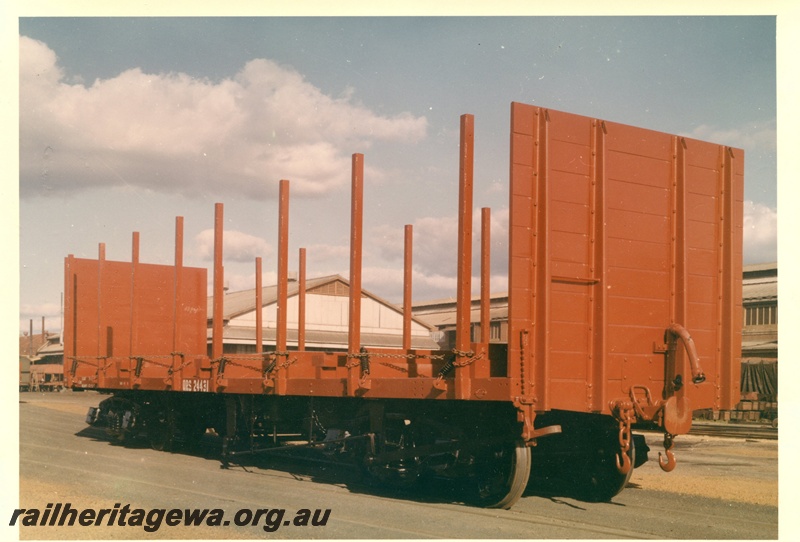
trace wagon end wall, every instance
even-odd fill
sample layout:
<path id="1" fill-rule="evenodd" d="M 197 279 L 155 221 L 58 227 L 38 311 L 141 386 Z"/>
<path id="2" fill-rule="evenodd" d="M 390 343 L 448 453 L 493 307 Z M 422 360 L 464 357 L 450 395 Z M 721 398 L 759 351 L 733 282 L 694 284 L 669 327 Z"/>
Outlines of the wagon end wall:
<path id="1" fill-rule="evenodd" d="M 741 294 L 744 155 L 741 150 L 631 126 L 515 103 L 511 113 L 509 321 L 509 366 L 518 394 L 535 403 L 537 410 L 607 411 L 612 401 L 647 391 L 657 399 L 686 394 L 693 408 L 729 408 L 737 401 L 741 351 Z M 706 382 L 692 383 L 695 362 L 668 330 L 684 328 L 693 341 Z"/>

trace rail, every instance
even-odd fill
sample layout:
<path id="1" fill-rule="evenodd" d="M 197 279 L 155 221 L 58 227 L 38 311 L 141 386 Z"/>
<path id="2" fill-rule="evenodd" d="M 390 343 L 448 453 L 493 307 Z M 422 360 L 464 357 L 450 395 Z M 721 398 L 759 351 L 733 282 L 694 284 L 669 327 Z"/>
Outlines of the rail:
<path id="1" fill-rule="evenodd" d="M 778 440 L 778 429 L 769 425 L 755 424 L 731 424 L 694 422 L 689 433 L 690 435 L 709 436 L 731 438 L 774 440 Z"/>

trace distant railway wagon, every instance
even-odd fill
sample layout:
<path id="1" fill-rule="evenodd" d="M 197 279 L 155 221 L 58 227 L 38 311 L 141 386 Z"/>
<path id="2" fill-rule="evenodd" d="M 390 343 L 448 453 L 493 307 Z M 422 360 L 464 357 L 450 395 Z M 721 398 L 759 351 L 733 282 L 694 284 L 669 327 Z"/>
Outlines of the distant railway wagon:
<path id="1" fill-rule="evenodd" d="M 305 257 L 301 248 L 296 346 L 287 344 L 289 181 L 280 181 L 277 270 L 278 278 L 277 328 L 274 346 L 263 349 L 261 311 L 256 311 L 256 352 L 249 354 L 223 353 L 223 206 L 215 205 L 212 315 L 206 315 L 207 271 L 183 265 L 183 218 L 176 218 L 174 266 L 140 263 L 138 234 L 133 234 L 132 262 L 107 261 L 102 243 L 98 259 L 65 258 L 65 376 L 71 388 L 100 390 L 114 394 L 89 412 L 89 423 L 103 423 L 118 441 L 145 435 L 157 450 L 191 444 L 212 427 L 222 438 L 222 461 L 227 464 L 246 454 L 285 452 L 292 447 L 324 449 L 326 456 L 357 464 L 386 483 L 410 485 L 422 476 L 451 477 L 471 489 L 469 501 L 488 507 L 511 507 L 529 485 L 552 479 L 568 480 L 587 499 L 608 500 L 625 487 L 634 468 L 646 460 L 647 446 L 634 429 L 662 430 L 665 450 L 657 459 L 665 471 L 674 469 L 673 438 L 690 430 L 693 409 L 730 409 L 739 400 L 743 199 L 743 150 L 519 103 L 511 104 L 508 285 L 509 323 L 507 349 L 497 349 L 469 337 L 473 239 L 473 116 L 462 115 L 459 158 L 457 323 L 455 348 L 443 352 L 410 348 L 412 229 L 406 226 L 402 344 L 395 348 L 365 348 L 361 341 L 361 281 L 364 156 L 353 154 L 347 349 L 315 352 L 304 348 Z M 481 224 L 480 260 L 482 329 L 489 329 L 489 211 L 484 209 Z M 260 258 L 256 260 L 256 297 L 262 292 Z M 209 351 L 207 336 L 208 316 L 213 330 Z"/>

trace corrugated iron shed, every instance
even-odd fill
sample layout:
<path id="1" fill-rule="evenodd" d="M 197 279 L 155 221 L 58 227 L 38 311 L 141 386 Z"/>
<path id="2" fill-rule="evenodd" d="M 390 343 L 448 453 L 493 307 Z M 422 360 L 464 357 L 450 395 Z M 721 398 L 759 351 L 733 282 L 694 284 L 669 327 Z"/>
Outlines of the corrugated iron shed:
<path id="1" fill-rule="evenodd" d="M 225 322 L 255 310 L 255 289 L 225 293 L 223 312 Z M 343 287 L 343 294 L 349 286 L 348 280 L 337 274 L 306 280 L 306 289 L 308 293 L 317 292 L 326 287 L 331 288 L 337 283 Z M 271 285 L 262 288 L 262 301 L 264 306 L 270 305 L 277 302 L 277 285 Z M 402 308 L 372 293 L 362 290 L 362 297 L 370 298 L 402 315 Z M 299 295 L 299 283 L 291 281 L 288 285 L 288 298 Z M 430 330 L 434 329 L 434 325 L 429 321 L 414 317 L 413 321 Z M 208 315 L 212 314 L 213 296 L 208 296 Z"/>
<path id="2" fill-rule="evenodd" d="M 444 298 L 415 304 L 413 308 L 415 316 L 422 317 L 427 322 L 440 330 L 444 330 L 454 328 L 456 323 L 455 298 Z M 508 293 L 491 294 L 490 301 L 490 321 L 505 321 L 508 317 Z M 470 323 L 480 323 L 480 297 L 473 297 L 471 301 Z"/>
<path id="3" fill-rule="evenodd" d="M 223 331 L 223 344 L 255 344 L 255 329 L 247 316 L 256 311 L 255 289 L 225 293 L 223 308 L 223 317 L 225 324 Z M 305 341 L 309 348 L 326 349 L 336 349 L 346 347 L 348 339 L 347 331 L 332 329 L 329 325 L 316 327 L 314 322 L 308 321 L 306 327 Z M 340 275 L 331 275 L 306 280 L 307 301 L 313 293 L 341 297 L 348 295 L 349 281 Z M 369 329 L 365 322 L 361 336 L 363 346 L 391 348 L 400 347 L 402 337 L 397 333 L 380 331 L 382 323 L 378 322 Z M 436 328 L 432 323 L 414 316 L 412 322 L 425 333 L 412 333 L 412 349 L 438 349 L 438 345 L 429 334 Z M 370 301 L 401 318 L 403 313 L 401 308 L 369 292 L 362 290 L 362 298 Z M 262 309 L 277 305 L 278 297 L 277 285 L 262 287 Z M 274 343 L 276 339 L 276 329 L 265 320 L 263 327 L 263 339 L 265 343 Z M 299 282 L 289 282 L 287 297 L 290 305 L 299 293 Z M 289 343 L 297 343 L 297 330 L 289 327 L 287 339 Z M 212 314 L 213 296 L 207 299 L 208 307 L 208 314 Z M 211 328 L 207 336 L 211 339 Z"/>
<path id="4" fill-rule="evenodd" d="M 745 266 L 743 270 L 743 303 L 749 303 L 767 301 L 777 301 L 778 291 L 778 274 L 777 263 L 770 263 L 768 264 L 758 264 Z"/>

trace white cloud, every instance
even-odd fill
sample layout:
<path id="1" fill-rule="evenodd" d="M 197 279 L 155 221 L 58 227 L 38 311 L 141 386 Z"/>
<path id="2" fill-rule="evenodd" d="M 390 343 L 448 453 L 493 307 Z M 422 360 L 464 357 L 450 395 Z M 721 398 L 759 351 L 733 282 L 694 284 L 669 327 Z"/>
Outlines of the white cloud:
<path id="1" fill-rule="evenodd" d="M 457 280 L 457 261 L 458 221 L 456 215 L 451 216 L 418 218 L 413 222 L 412 279 L 415 301 L 452 297 L 456 296 Z M 382 225 L 371 229 L 365 241 L 375 247 L 374 251 L 387 264 L 383 266 L 364 267 L 363 278 L 364 286 L 377 294 L 397 302 L 402 299 L 403 277 L 404 229 L 388 225 Z M 491 212 L 491 291 L 495 293 L 507 291 L 508 233 L 508 208 Z M 481 210 L 475 208 L 473 216 L 472 292 L 476 295 L 480 290 Z M 369 255 L 371 251 L 367 248 L 364 253 Z"/>
<path id="2" fill-rule="evenodd" d="M 273 249 L 271 245 L 261 238 L 233 230 L 226 230 L 223 235 L 223 259 L 227 261 L 246 263 L 255 261 L 256 257 L 266 258 L 273 254 Z M 197 257 L 207 261 L 213 260 L 214 238 L 214 229 L 207 229 L 202 231 L 195 236 L 195 250 Z"/>
<path id="3" fill-rule="evenodd" d="M 754 122 L 735 128 L 723 129 L 707 125 L 700 125 L 688 135 L 693 138 L 708 141 L 744 149 L 749 152 L 756 151 L 776 151 L 777 133 L 775 120 L 764 122 Z"/>
<path id="4" fill-rule="evenodd" d="M 745 263 L 767 263 L 777 261 L 777 210 L 760 203 L 756 203 L 752 201 L 744 201 L 744 227 L 743 238 Z"/>
<path id="5" fill-rule="evenodd" d="M 314 269 L 335 266 L 343 262 L 347 265 L 350 254 L 350 248 L 346 245 L 322 244 L 317 244 L 307 247 L 307 268 Z M 314 277 L 320 275 L 319 273 L 314 273 Z"/>
<path id="6" fill-rule="evenodd" d="M 457 266 L 458 221 L 456 215 L 436 217 L 420 217 L 413 222 L 413 251 L 412 258 L 414 269 L 426 275 L 452 276 L 455 281 Z M 507 265 L 508 241 L 508 209 L 491 210 L 491 268 L 497 272 L 505 272 Z M 377 243 L 380 254 L 387 261 L 402 262 L 403 257 L 404 237 L 403 229 L 385 225 L 373 229 L 370 233 L 370 239 Z M 480 263 L 481 209 L 475 209 L 473 215 L 473 270 L 478 271 Z"/>
<path id="7" fill-rule="evenodd" d="M 402 305 L 404 282 L 403 270 L 395 267 L 383 267 L 374 266 L 365 268 L 362 273 L 362 282 L 363 288 L 398 305 Z M 414 270 L 412 274 L 412 302 L 416 303 L 438 299 L 456 298 L 458 281 L 455 275 L 427 274 Z M 492 275 L 490 282 L 490 290 L 492 294 L 507 292 L 507 274 Z M 472 283 L 472 296 L 480 295 L 480 277 L 473 272 Z"/>
<path id="8" fill-rule="evenodd" d="M 259 198 L 274 193 L 277 179 L 291 179 L 294 194 L 321 194 L 349 181 L 351 152 L 364 150 L 375 140 L 416 142 L 426 136 L 427 119 L 405 113 L 391 117 L 381 116 L 354 102 L 351 91 L 333 99 L 306 81 L 297 71 L 265 59 L 250 60 L 234 78 L 216 82 L 194 78 L 182 73 L 148 74 L 135 67 L 109 79 L 95 81 L 91 86 L 68 83 L 53 51 L 44 43 L 22 36 L 20 40 L 20 155 L 22 196 L 74 191 L 95 186 L 138 186 L 161 192 L 203 193 L 223 188 L 227 193 Z"/>
<path id="9" fill-rule="evenodd" d="M 402 305 L 404 284 L 404 273 L 403 268 L 372 266 L 363 268 L 362 275 L 362 287 L 374 294 L 398 305 Z M 457 281 L 455 276 L 446 276 L 434 274 L 424 274 L 415 269 L 412 273 L 412 302 L 448 297 L 456 295 Z"/>

